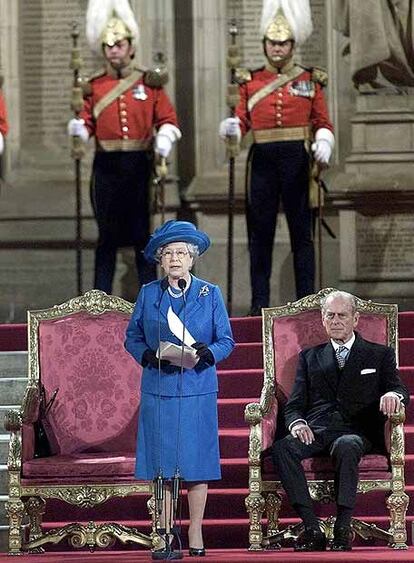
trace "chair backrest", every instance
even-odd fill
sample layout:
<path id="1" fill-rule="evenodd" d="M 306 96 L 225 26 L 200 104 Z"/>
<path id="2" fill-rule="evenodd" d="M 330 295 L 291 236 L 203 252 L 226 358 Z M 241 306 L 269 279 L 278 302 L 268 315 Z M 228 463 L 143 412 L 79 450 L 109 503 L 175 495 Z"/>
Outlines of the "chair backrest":
<path id="1" fill-rule="evenodd" d="M 56 399 L 48 415 L 48 421 L 56 440 L 59 454 L 66 455 L 77 452 L 134 452 L 136 447 L 136 435 L 141 369 L 124 348 L 125 331 L 134 306 L 118 297 L 110 296 L 97 290 L 93 290 L 54 308 L 28 312 L 29 340 L 29 383 L 35 381 L 45 387 L 47 399 L 58 389 Z"/>
<path id="2" fill-rule="evenodd" d="M 265 382 L 265 387 L 275 386 L 278 398 L 283 402 L 289 397 L 294 382 L 299 351 L 326 342 L 327 336 L 321 320 L 320 303 L 321 298 L 336 290 L 331 287 L 320 292 L 284 306 L 265 309 L 263 319 Z M 365 339 L 375 342 L 389 345 L 395 348 L 397 355 L 397 318 L 398 312 L 397 305 L 375 303 L 357 298 L 357 305 L 360 316 L 357 330 Z"/>

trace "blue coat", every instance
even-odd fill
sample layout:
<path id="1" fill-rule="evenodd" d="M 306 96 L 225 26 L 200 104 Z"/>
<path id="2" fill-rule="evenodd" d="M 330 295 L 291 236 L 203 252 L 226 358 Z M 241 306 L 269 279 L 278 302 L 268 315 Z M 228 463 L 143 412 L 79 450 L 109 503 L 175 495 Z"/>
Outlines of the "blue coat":
<path id="1" fill-rule="evenodd" d="M 229 356 L 234 346 L 234 342 L 228 316 L 219 287 L 193 276 L 192 281 L 186 295 L 187 300 L 185 326 L 196 341 L 207 344 L 217 363 Z M 144 351 L 148 348 L 157 351 L 159 340 L 168 341 L 179 345 L 182 343 L 170 331 L 167 320 L 167 312 L 171 304 L 168 292 L 161 293 L 160 281 L 154 281 L 141 288 L 126 334 L 125 347 L 140 365 Z M 158 369 L 148 366 L 143 369 L 141 392 L 165 396 L 175 397 L 179 395 L 180 368 L 169 366 L 163 370 L 159 379 Z M 218 391 L 216 367 L 197 364 L 193 369 L 184 369 L 182 385 L 182 396 L 202 395 Z M 184 322 L 183 310 L 178 317 Z"/>

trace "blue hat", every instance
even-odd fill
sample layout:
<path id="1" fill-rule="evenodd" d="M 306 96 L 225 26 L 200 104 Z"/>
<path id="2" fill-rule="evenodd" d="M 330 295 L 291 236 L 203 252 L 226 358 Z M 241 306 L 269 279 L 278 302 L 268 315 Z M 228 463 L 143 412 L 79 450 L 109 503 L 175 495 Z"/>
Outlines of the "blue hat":
<path id="1" fill-rule="evenodd" d="M 151 236 L 149 241 L 144 250 L 144 256 L 148 262 L 157 262 L 156 253 L 159 248 L 173 242 L 184 242 L 193 244 L 197 246 L 200 255 L 204 253 L 209 247 L 211 243 L 207 234 L 197 229 L 193 223 L 185 221 L 169 220 L 161 226 L 157 228 Z"/>

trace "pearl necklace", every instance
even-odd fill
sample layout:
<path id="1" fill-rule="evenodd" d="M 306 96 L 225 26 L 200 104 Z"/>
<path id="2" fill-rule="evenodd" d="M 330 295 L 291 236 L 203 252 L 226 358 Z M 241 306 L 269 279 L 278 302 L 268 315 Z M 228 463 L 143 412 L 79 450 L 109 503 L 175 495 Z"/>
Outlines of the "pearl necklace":
<path id="1" fill-rule="evenodd" d="M 190 281 L 186 286 L 184 290 L 185 291 L 181 290 L 178 293 L 174 292 L 174 291 L 171 286 L 168 286 L 168 292 L 170 296 L 176 299 L 181 298 L 188 290 L 191 284 L 191 278 L 190 276 Z"/>

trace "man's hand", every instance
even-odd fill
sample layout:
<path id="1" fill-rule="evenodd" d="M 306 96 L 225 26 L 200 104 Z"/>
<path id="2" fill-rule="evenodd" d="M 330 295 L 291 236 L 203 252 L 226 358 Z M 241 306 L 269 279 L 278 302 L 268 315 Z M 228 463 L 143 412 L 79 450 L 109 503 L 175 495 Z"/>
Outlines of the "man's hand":
<path id="1" fill-rule="evenodd" d="M 86 143 L 89 138 L 89 134 L 87 129 L 85 126 L 85 120 L 78 118 L 72 118 L 68 123 L 67 129 L 69 136 L 75 137 L 79 137 Z"/>
<path id="2" fill-rule="evenodd" d="M 380 398 L 380 410 L 384 415 L 389 416 L 396 414 L 399 410 L 401 405 L 401 401 L 399 397 L 393 392 L 389 392 L 385 394 Z"/>
<path id="3" fill-rule="evenodd" d="M 331 146 L 328 141 L 322 139 L 312 144 L 312 150 L 314 153 L 314 157 L 317 162 L 323 165 L 327 166 L 329 163 L 332 151 Z"/>
<path id="4" fill-rule="evenodd" d="M 238 142 L 241 138 L 241 130 L 239 125 L 240 121 L 238 117 L 225 118 L 220 124 L 219 131 L 219 135 L 224 141 L 228 137 L 237 137 Z"/>
<path id="5" fill-rule="evenodd" d="M 303 444 L 310 445 L 315 440 L 313 432 L 310 427 L 306 424 L 302 422 L 298 422 L 298 423 L 294 425 L 291 429 L 291 435 L 299 439 Z"/>
<path id="6" fill-rule="evenodd" d="M 155 152 L 159 154 L 162 157 L 167 158 L 171 152 L 173 143 L 172 142 L 168 136 L 161 133 L 158 133 L 155 138 Z"/>
<path id="7" fill-rule="evenodd" d="M 314 154 L 315 160 L 323 167 L 327 167 L 333 151 L 335 144 L 335 139 L 333 133 L 329 129 L 325 128 L 321 128 L 316 131 L 315 136 L 315 141 L 312 145 L 311 148 Z"/>

